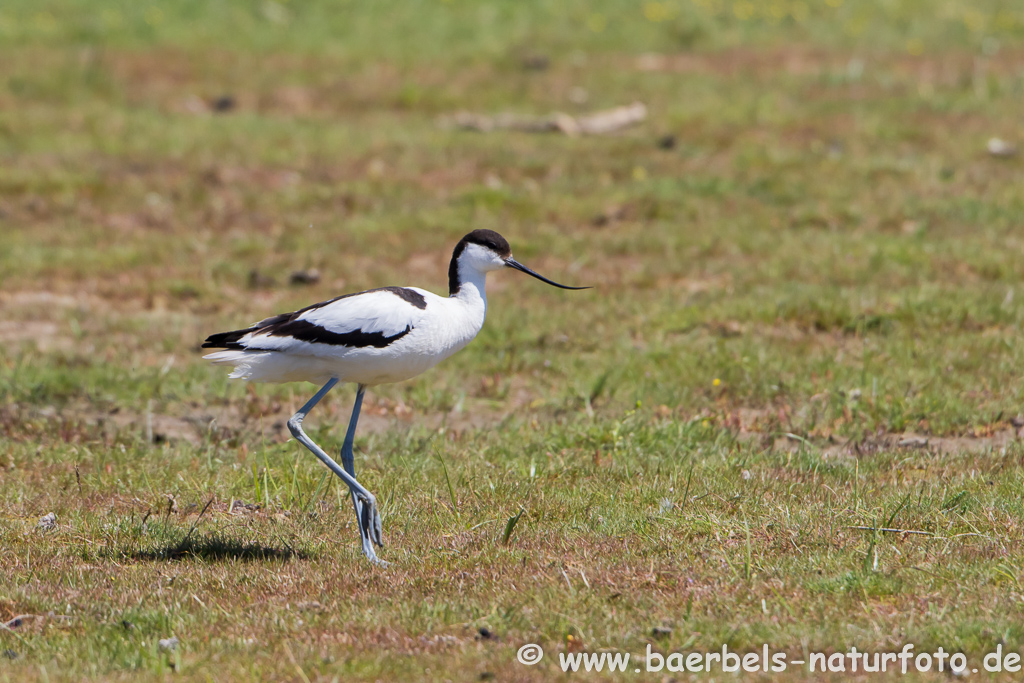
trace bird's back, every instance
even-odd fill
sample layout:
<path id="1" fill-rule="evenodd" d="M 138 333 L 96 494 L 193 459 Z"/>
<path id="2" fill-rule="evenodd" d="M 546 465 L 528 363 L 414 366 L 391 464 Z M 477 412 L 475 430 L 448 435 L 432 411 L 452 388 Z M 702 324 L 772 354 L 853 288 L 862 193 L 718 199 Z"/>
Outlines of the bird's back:
<path id="1" fill-rule="evenodd" d="M 234 365 L 231 377 L 268 382 L 308 381 L 322 383 L 333 377 L 346 381 L 369 385 L 401 381 L 418 375 L 465 346 L 479 331 L 483 323 L 484 309 L 450 298 L 444 298 L 418 288 L 387 287 L 343 296 L 290 313 L 273 316 L 245 329 L 211 335 L 202 347 L 226 349 L 205 356 L 216 363 Z"/>

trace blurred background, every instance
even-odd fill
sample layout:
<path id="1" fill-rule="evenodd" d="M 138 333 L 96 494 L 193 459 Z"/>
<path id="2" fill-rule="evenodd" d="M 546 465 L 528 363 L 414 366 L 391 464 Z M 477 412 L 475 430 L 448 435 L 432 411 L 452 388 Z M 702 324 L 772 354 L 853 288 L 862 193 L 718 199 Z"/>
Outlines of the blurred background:
<path id="1" fill-rule="evenodd" d="M 508 236 L 519 259 L 552 276 L 598 285 L 590 298 L 568 297 L 507 276 L 493 278 L 492 319 L 477 344 L 429 378 L 383 391 L 383 396 L 426 407 L 436 400 L 450 408 L 466 395 L 577 407 L 595 394 L 693 413 L 717 404 L 756 405 L 860 387 L 879 399 L 864 424 L 898 430 L 923 414 L 914 386 L 983 392 L 965 403 L 944 395 L 938 419 L 952 427 L 1010 408 L 991 383 L 1019 358 L 986 336 L 989 353 L 914 362 L 936 332 L 958 334 L 1016 323 L 1018 181 L 1024 9 L 1012 2 L 682 0 L 634 3 L 305 2 L 13 2 L 0 6 L 3 83 L 0 98 L 0 281 L 3 293 L 3 401 L 43 405 L 77 400 L 108 407 L 150 399 L 172 403 L 242 395 L 196 359 L 195 345 L 208 334 L 341 293 L 386 284 L 418 285 L 442 292 L 449 249 L 470 228 L 493 228 Z M 636 103 L 642 117 L 605 135 L 532 131 Z M 836 357 L 836 342 L 872 330 L 889 331 L 850 358 Z"/>

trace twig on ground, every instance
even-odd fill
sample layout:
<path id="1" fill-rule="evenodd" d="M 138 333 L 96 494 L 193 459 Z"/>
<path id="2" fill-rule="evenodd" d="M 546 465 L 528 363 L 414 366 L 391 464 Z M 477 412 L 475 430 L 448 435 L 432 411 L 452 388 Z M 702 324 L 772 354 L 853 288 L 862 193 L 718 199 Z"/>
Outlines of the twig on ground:
<path id="1" fill-rule="evenodd" d="M 931 536 L 935 536 L 936 535 L 932 532 L 883 527 L 855 526 L 849 526 L 850 529 L 883 532 L 893 533 L 908 534 Z"/>
<path id="2" fill-rule="evenodd" d="M 575 117 L 561 112 L 556 112 L 546 116 L 522 116 L 508 113 L 490 116 L 466 112 L 458 112 L 441 120 L 442 125 L 480 132 L 489 132 L 500 129 L 506 129 L 537 133 L 550 132 L 560 132 L 569 136 L 608 134 L 639 123 L 646 119 L 647 109 L 643 103 L 636 102 L 629 105 Z"/>

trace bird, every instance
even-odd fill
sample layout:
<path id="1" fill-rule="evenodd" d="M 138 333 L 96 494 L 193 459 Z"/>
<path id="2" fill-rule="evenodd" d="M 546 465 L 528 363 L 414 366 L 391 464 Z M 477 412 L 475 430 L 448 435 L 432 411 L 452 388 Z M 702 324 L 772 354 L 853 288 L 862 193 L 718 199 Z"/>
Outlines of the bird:
<path id="1" fill-rule="evenodd" d="M 353 442 L 365 392 L 368 387 L 407 380 L 424 372 L 468 345 L 483 327 L 487 308 L 485 286 L 486 274 L 509 267 L 556 287 L 569 290 L 589 289 L 558 284 L 514 260 L 508 241 L 494 230 L 476 229 L 465 235 L 454 247 L 448 271 L 448 298 L 420 288 L 390 286 L 347 294 L 294 311 L 269 317 L 243 329 L 212 334 L 203 343 L 201 348 L 222 349 L 203 356 L 215 364 L 234 366 L 229 378 L 272 383 L 308 381 L 321 387 L 286 423 L 292 435 L 346 484 L 351 493 L 364 556 L 375 565 L 387 566 L 374 549 L 374 544 L 383 548 L 382 524 L 375 496 L 355 477 Z M 302 430 L 303 420 L 322 398 L 339 383 L 356 383 L 356 396 L 341 452 L 341 466 Z"/>

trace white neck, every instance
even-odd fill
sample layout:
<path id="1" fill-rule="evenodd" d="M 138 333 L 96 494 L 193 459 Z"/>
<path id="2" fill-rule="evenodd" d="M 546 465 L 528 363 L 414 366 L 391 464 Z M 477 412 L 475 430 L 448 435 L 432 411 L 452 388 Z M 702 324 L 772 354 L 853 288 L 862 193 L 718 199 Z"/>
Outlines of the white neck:
<path id="1" fill-rule="evenodd" d="M 454 294 L 455 298 L 470 306 L 480 306 L 486 313 L 486 295 L 485 291 L 486 273 L 461 262 L 458 267 L 459 290 Z"/>

